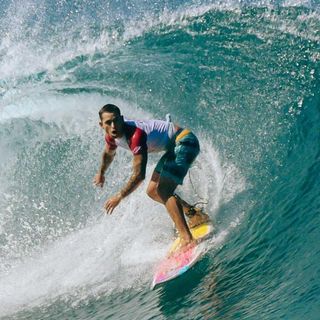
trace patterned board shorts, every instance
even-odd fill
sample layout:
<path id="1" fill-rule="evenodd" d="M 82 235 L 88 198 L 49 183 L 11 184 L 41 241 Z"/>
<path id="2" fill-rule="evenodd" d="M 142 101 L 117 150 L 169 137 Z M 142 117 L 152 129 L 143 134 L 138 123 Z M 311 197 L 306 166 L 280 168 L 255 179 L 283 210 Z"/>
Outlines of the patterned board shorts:
<path id="1" fill-rule="evenodd" d="M 167 152 L 163 155 L 156 166 L 155 171 L 163 177 L 169 178 L 175 181 L 176 183 L 181 185 L 191 165 L 199 153 L 200 151 L 199 141 L 195 135 L 187 129 L 180 129 L 175 135 L 173 139 L 174 142 Z"/>

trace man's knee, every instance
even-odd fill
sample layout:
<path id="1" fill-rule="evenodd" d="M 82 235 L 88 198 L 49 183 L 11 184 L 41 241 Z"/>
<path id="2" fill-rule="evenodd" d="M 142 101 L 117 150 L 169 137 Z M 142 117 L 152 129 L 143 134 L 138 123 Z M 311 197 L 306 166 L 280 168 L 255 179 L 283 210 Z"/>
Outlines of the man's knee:
<path id="1" fill-rule="evenodd" d="M 172 189 L 167 185 L 163 183 L 159 183 L 157 187 L 157 193 L 161 199 L 165 202 L 174 194 Z"/>
<path id="2" fill-rule="evenodd" d="M 155 199 L 157 195 L 156 185 L 149 185 L 146 191 L 147 194 L 150 198 Z"/>

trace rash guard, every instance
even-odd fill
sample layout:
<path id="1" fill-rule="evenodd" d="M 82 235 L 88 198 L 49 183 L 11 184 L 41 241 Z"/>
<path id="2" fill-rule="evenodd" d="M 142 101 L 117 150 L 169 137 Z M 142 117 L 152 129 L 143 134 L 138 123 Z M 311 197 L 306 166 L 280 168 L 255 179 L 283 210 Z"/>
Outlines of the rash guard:
<path id="1" fill-rule="evenodd" d="M 156 120 L 129 120 L 125 119 L 124 128 L 124 134 L 122 138 L 117 138 L 115 139 L 107 135 L 105 138 L 106 142 L 111 150 L 115 150 L 118 145 L 129 150 L 135 155 L 140 154 L 146 152 L 158 152 L 165 151 L 168 149 L 171 140 L 175 133 L 175 127 L 173 123 L 168 121 Z"/>

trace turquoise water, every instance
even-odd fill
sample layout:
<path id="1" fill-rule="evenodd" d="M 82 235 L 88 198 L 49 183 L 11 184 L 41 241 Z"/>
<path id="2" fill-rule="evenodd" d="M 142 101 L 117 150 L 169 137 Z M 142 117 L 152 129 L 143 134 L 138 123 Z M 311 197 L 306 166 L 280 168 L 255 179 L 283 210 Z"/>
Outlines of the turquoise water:
<path id="1" fill-rule="evenodd" d="M 156 3 L 149 1 L 80 1 L 75 3 L 28 0 L 22 5 L 17 1 L 1 1 L 0 8 L 0 307 L 0 319 L 319 319 L 320 269 L 319 230 L 320 192 L 320 85 L 319 76 L 320 42 L 319 4 L 315 1 L 263 1 L 250 2 L 168 1 Z M 202 201 L 216 226 L 208 254 L 191 271 L 172 282 L 150 291 L 153 268 L 165 253 L 173 236 L 172 224 L 163 207 L 152 202 L 145 194 L 147 182 L 121 204 L 112 216 L 105 216 L 102 207 L 107 197 L 118 191 L 131 174 L 131 155 L 120 149 L 108 173 L 104 190 L 93 189 L 92 179 L 98 166 L 104 137 L 98 125 L 98 110 L 106 103 L 117 103 L 128 118 L 163 118 L 169 112 L 175 122 L 191 128 L 200 139 L 202 152 L 178 193 L 192 202 Z M 159 156 L 151 155 L 146 178 L 149 179 Z"/>

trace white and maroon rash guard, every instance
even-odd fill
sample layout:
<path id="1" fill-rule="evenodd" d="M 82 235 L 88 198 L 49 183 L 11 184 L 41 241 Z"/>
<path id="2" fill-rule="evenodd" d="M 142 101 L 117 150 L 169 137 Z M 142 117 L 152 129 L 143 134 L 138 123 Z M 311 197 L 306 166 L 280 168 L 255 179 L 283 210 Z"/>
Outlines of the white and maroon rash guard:
<path id="1" fill-rule="evenodd" d="M 146 152 L 158 152 L 167 150 L 169 143 L 171 139 L 175 133 L 175 125 L 171 122 L 159 120 L 125 120 L 124 129 L 125 135 L 121 138 L 117 138 L 115 139 L 107 135 L 105 137 L 106 142 L 111 150 L 115 150 L 119 146 L 131 150 L 134 155 L 140 154 Z"/>

